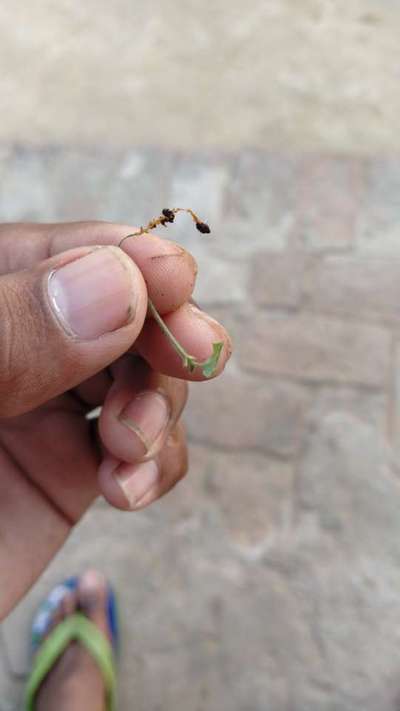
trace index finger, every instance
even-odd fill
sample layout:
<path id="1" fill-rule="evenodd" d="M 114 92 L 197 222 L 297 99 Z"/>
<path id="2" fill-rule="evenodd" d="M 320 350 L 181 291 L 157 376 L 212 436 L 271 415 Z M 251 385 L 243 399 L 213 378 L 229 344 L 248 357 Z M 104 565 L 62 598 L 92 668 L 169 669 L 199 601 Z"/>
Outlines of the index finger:
<path id="1" fill-rule="evenodd" d="M 29 268 L 40 261 L 75 247 L 98 245 L 111 245 L 118 246 L 123 237 L 136 230 L 130 225 L 91 221 L 83 222 L 52 224 L 5 224 L 0 227 L 0 273 Z M 197 265 L 192 255 L 175 242 L 150 234 L 126 239 L 121 247 L 137 265 L 142 273 L 151 299 L 160 314 L 176 310 L 190 298 L 194 288 L 197 271 Z"/>
<path id="2" fill-rule="evenodd" d="M 176 310 L 190 298 L 194 288 L 197 272 L 197 266 L 193 256 L 178 244 L 172 241 L 160 237 L 152 233 L 126 239 L 121 248 L 130 256 L 142 272 L 150 297 L 158 311 L 165 313 Z M 56 253 L 75 245 L 88 244 L 113 244 L 118 246 L 122 238 L 135 230 L 132 226 L 101 222 L 90 222 L 88 223 L 74 223 L 57 226 L 57 231 L 52 240 L 52 248 Z"/>

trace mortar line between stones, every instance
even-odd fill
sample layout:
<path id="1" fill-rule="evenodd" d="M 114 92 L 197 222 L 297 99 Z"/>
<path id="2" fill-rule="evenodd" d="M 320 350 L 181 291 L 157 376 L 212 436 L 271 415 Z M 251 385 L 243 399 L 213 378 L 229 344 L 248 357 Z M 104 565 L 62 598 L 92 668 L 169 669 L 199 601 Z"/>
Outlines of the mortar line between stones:
<path id="1" fill-rule="evenodd" d="M 297 452 L 289 453 L 286 455 L 276 453 L 262 448 L 258 446 L 248 446 L 240 447 L 236 449 L 232 449 L 232 447 L 211 442 L 205 438 L 189 436 L 189 442 L 194 445 L 206 447 L 217 453 L 224 454 L 228 454 L 232 456 L 244 454 L 254 454 L 279 463 L 290 463 L 296 456 Z"/>
<path id="2" fill-rule="evenodd" d="M 295 316 L 304 317 L 310 317 L 320 316 L 332 321 L 339 321 L 348 324 L 359 324 L 377 327 L 389 331 L 397 327 L 400 329 L 400 320 L 395 317 L 391 318 L 386 318 L 382 314 L 375 317 L 370 317 L 361 315 L 354 315 L 339 311 L 322 309 L 317 307 L 315 308 L 305 305 L 294 306 L 276 305 L 270 305 L 259 303 L 256 305 L 260 313 L 264 315 L 291 317 Z M 227 306 L 227 302 L 207 303 L 207 307 L 215 308 Z"/>
<path id="3" fill-rule="evenodd" d="M 396 365 L 397 341 L 396 333 L 392 333 L 389 366 L 389 371 L 387 381 L 387 396 L 388 400 L 387 407 L 386 430 L 387 438 L 393 446 L 396 432 L 396 424 L 397 417 L 396 408 L 397 398 Z"/>
<path id="4" fill-rule="evenodd" d="M 262 371 L 250 366 L 246 367 L 241 366 L 241 372 L 247 375 L 264 377 L 268 375 L 272 379 L 276 377 L 282 382 L 285 381 L 306 387 L 315 386 L 315 387 L 348 388 L 354 388 L 359 389 L 369 394 L 375 394 L 387 391 L 385 384 L 369 384 L 364 382 L 343 380 L 343 381 L 327 379 L 308 379 L 304 377 L 292 375 L 286 372 L 273 373 L 271 372 L 267 374 Z"/>

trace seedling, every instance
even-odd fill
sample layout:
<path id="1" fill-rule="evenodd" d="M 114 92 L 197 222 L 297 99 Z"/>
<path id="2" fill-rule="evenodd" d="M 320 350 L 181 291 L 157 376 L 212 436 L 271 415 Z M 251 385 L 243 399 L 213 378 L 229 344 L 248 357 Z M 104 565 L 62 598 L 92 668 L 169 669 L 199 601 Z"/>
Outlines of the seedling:
<path id="1" fill-rule="evenodd" d="M 194 356 L 190 355 L 174 336 L 154 306 L 153 302 L 149 298 L 149 311 L 172 346 L 181 358 L 185 368 L 192 372 L 197 368 L 201 368 L 204 376 L 208 378 L 213 376 L 217 368 L 218 363 L 223 347 L 223 342 L 217 342 L 213 343 L 213 351 L 209 358 L 204 361 L 198 361 Z M 137 231 L 124 236 L 120 242 L 119 247 L 129 238 L 138 236 L 149 233 L 158 226 L 166 227 L 168 223 L 173 223 L 175 219 L 175 215 L 180 212 L 187 212 L 192 218 L 198 231 L 203 234 L 211 233 L 208 225 L 199 219 L 197 215 L 190 209 L 184 208 L 164 208 L 160 216 L 153 219 L 144 227 L 140 227 Z"/>

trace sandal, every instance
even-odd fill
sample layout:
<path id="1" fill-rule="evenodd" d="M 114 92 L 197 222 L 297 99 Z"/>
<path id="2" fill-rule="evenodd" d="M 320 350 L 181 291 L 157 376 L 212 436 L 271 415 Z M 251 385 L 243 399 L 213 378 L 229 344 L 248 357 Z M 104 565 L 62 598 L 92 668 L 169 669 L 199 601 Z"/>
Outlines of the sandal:
<path id="1" fill-rule="evenodd" d="M 96 661 L 103 677 L 106 696 L 106 711 L 115 711 L 116 705 L 116 659 L 118 643 L 118 633 L 117 610 L 115 595 L 110 585 L 108 586 L 107 605 L 107 616 L 112 644 L 84 614 L 77 612 L 69 616 L 56 626 L 46 639 L 44 638 L 56 611 L 65 595 L 77 589 L 79 577 L 71 577 L 54 588 L 39 608 L 33 620 L 31 645 L 34 656 L 33 665 L 26 685 L 24 707 L 25 711 L 35 711 L 35 698 L 40 686 L 45 678 L 69 644 L 73 641 L 78 641 L 83 645 Z"/>

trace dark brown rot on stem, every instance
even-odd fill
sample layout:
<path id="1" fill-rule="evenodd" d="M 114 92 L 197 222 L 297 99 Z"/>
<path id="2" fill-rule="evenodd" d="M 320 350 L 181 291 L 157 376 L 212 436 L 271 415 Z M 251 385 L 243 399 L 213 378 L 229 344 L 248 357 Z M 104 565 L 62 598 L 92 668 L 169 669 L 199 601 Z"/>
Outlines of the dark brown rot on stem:
<path id="1" fill-rule="evenodd" d="M 209 234 L 210 232 L 210 228 L 207 223 L 201 222 L 196 222 L 196 227 L 199 232 L 205 234 Z"/>
<path id="2" fill-rule="evenodd" d="M 165 208 L 162 211 L 162 215 L 165 217 L 167 222 L 173 223 L 175 218 L 175 214 L 174 213 L 171 209 Z"/>

